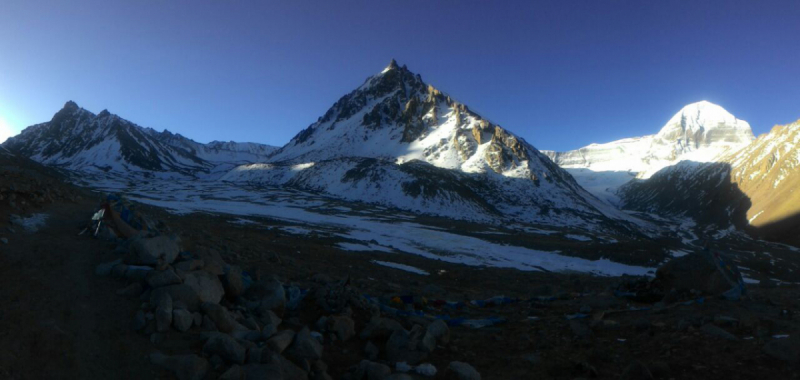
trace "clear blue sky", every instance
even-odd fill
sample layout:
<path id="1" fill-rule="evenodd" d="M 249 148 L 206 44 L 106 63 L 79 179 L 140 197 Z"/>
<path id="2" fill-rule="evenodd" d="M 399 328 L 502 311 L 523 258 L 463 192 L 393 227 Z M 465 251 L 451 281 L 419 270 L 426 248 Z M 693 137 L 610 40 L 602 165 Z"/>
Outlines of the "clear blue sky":
<path id="1" fill-rule="evenodd" d="M 5 0 L 0 8 L 0 122 L 17 131 L 30 124 L 46 121 L 69 99 L 94 112 L 105 109 L 144 126 L 174 131 L 203 142 L 218 139 L 282 144 L 323 114 L 336 100 L 385 67 L 392 57 L 422 75 L 423 79 L 542 149 L 566 150 L 597 142 L 654 133 L 683 105 L 704 99 L 722 105 L 737 117 L 749 121 L 758 135 L 774 125 L 800 119 L 800 1 L 467 1 L 463 0 L 281 1 L 100 1 L 78 0 L 69 1 Z"/>

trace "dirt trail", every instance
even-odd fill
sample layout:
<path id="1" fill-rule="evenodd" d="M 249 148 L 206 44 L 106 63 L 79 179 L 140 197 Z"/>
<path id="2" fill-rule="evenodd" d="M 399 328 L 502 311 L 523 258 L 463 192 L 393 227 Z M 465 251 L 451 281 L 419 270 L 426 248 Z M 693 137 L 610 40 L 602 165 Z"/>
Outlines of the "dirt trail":
<path id="1" fill-rule="evenodd" d="M 116 295 L 115 290 L 121 285 L 117 280 L 94 275 L 94 268 L 100 263 L 113 259 L 108 246 L 99 240 L 76 237 L 80 223 L 88 218 L 87 211 L 93 208 L 93 202 L 85 201 L 78 204 L 56 204 L 40 210 L 49 216 L 45 227 L 34 233 L 29 233 L 17 228 L 13 234 L 2 231 L 9 240 L 9 244 L 0 244 L 0 345 L 0 378 L 19 379 L 106 379 L 110 378 L 125 379 L 155 378 L 157 373 L 145 357 L 154 348 L 145 337 L 135 334 L 130 327 L 131 318 L 140 304 L 138 300 L 129 300 Z"/>

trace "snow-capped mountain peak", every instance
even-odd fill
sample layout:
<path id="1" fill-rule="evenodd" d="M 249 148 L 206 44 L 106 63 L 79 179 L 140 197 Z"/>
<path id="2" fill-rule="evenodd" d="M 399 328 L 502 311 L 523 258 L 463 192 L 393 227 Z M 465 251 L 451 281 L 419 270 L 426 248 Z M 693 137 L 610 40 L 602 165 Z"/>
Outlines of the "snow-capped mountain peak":
<path id="1" fill-rule="evenodd" d="M 596 221 L 609 216 L 596 207 L 606 207 L 576 184 L 574 179 L 521 138 L 472 111 L 468 107 L 423 81 L 421 76 L 392 60 L 388 66 L 336 102 L 326 113 L 273 155 L 267 165 L 253 165 L 240 167 L 225 176 L 223 180 L 295 185 L 399 207 L 453 216 L 472 210 L 491 210 L 492 215 L 565 224 L 574 223 L 585 216 Z"/>
<path id="2" fill-rule="evenodd" d="M 730 142 L 737 144 L 743 141 L 753 141 L 753 136 L 750 125 L 745 121 L 736 118 L 722 107 L 704 100 L 685 106 L 668 121 L 656 136 L 660 139 L 667 141 L 674 141 L 678 139 L 693 141 L 699 144 L 726 143 Z M 695 140 L 698 137 L 706 137 L 701 141 Z"/>

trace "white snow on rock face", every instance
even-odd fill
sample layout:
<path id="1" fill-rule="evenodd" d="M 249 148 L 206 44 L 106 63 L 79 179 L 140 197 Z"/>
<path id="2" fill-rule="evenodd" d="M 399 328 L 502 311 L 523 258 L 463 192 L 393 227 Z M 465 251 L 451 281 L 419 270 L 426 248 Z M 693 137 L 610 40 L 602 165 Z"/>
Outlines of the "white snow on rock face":
<path id="1" fill-rule="evenodd" d="M 685 106 L 668 121 L 657 134 L 620 140 L 602 144 L 593 144 L 576 150 L 565 152 L 543 151 L 561 167 L 574 170 L 568 170 L 580 184 L 602 198 L 614 201 L 613 192 L 625 182 L 620 183 L 621 173 L 630 173 L 640 179 L 646 179 L 665 167 L 674 165 L 681 161 L 713 162 L 750 144 L 755 138 L 749 124 L 745 121 L 737 119 L 723 108 L 706 101 L 702 101 Z M 588 170 L 599 174 L 593 175 L 584 171 Z"/>
<path id="2" fill-rule="evenodd" d="M 269 158 L 269 163 L 240 166 L 222 177 L 223 181 L 279 185 L 287 184 L 322 191 L 338 197 L 461 219 L 482 220 L 509 218 L 566 225 L 593 225 L 609 218 L 629 220 L 629 216 L 608 207 L 579 186 L 573 178 L 524 140 L 482 117 L 444 93 L 423 82 L 420 76 L 392 62 L 388 67 L 336 102 L 326 113 Z"/>

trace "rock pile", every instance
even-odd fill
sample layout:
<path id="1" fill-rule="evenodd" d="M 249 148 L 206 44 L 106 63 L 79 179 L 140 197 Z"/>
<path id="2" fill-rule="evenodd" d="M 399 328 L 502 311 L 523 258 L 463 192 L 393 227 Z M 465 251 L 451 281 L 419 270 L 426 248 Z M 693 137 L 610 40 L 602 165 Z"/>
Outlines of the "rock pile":
<path id="1" fill-rule="evenodd" d="M 332 379 L 325 361 L 325 345 L 356 340 L 362 346 L 364 359 L 340 376 L 346 380 L 367 380 L 429 378 L 437 374 L 436 367 L 425 361 L 433 351 L 449 342 L 450 332 L 448 325 L 440 320 L 433 321 L 422 318 L 407 320 L 381 314 L 380 308 L 355 289 L 348 280 L 336 281 L 320 274 L 311 279 L 312 289 L 302 290 L 295 286 L 286 286 L 273 275 L 252 276 L 237 266 L 226 263 L 216 250 L 201 247 L 192 252 L 182 252 L 180 237 L 162 235 L 153 237 L 135 237 L 120 245 L 121 259 L 97 266 L 96 273 L 125 279 L 129 283 L 118 291 L 120 296 L 141 298 L 142 304 L 131 322 L 132 329 L 149 336 L 152 342 L 159 343 L 172 331 L 194 335 L 203 341 L 199 351 L 172 356 L 156 352 L 149 357 L 152 363 L 170 371 L 179 379 Z M 450 379 L 469 380 L 480 379 L 478 372 L 468 364 L 454 361 L 441 374 Z M 306 326 L 297 317 L 299 310 L 316 315 L 316 322 Z"/>

